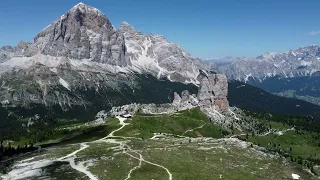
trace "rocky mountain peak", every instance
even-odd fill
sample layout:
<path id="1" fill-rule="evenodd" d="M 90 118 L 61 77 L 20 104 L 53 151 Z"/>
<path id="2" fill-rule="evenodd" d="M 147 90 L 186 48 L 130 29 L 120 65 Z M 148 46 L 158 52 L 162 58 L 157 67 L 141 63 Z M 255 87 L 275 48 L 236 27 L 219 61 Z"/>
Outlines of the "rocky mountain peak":
<path id="1" fill-rule="evenodd" d="M 320 67 L 320 47 L 317 45 L 310 45 L 312 46 L 307 46 L 296 49 L 292 49 L 285 52 L 279 53 L 266 53 L 256 58 L 245 60 L 235 61 L 234 63 L 218 67 L 220 73 L 226 74 L 230 78 L 240 80 L 245 82 L 250 81 L 253 79 L 261 81 L 265 80 L 267 78 L 276 76 L 285 77 L 311 76 L 316 73 L 317 73 Z"/>
<path id="2" fill-rule="evenodd" d="M 77 60 L 88 59 L 97 62 L 120 66 L 126 66 L 131 63 L 125 57 L 125 51 L 126 53 L 124 37 L 118 30 L 117 32 L 104 14 L 96 8 L 80 3 L 79 3 L 39 33 L 34 39 L 36 46 L 40 48 L 42 54 L 58 57 L 66 57 Z"/>
<path id="3" fill-rule="evenodd" d="M 89 7 L 89 6 L 81 2 L 77 4 L 71 9 L 81 8 L 85 7 Z"/>
<path id="4" fill-rule="evenodd" d="M 47 29 L 51 29 L 60 24 L 66 26 L 62 26 L 63 29 L 60 31 L 67 31 L 69 27 L 70 28 L 75 29 L 74 33 L 78 32 L 76 30 L 80 28 L 81 27 L 85 27 L 89 30 L 91 30 L 96 33 L 99 33 L 102 27 L 106 25 L 109 30 L 112 26 L 111 24 L 105 15 L 99 10 L 93 7 L 86 5 L 82 3 L 79 3 L 64 14 L 53 23 L 48 26 L 44 29 L 35 37 L 35 42 L 39 38 L 43 36 L 43 33 L 45 33 Z"/>
<path id="5" fill-rule="evenodd" d="M 95 8 L 81 3 L 79 3 L 38 33 L 35 37 L 33 43 L 22 42 L 10 52 L 2 49 L 0 53 L 0 61 L 3 62 L 0 66 L 0 73 L 9 71 L 15 68 L 23 70 L 32 66 L 38 63 L 42 64 L 49 68 L 52 73 L 59 74 L 61 68 L 69 78 L 68 82 L 73 82 L 75 75 L 79 73 L 84 76 L 91 77 L 91 73 L 105 73 L 114 75 L 118 73 L 131 74 L 132 72 L 142 74 L 151 74 L 158 78 L 166 78 L 171 81 L 176 81 L 184 83 L 188 83 L 199 84 L 199 80 L 200 70 L 206 71 L 209 69 L 198 59 L 193 57 L 177 44 L 169 41 L 163 36 L 150 34 L 143 34 L 127 22 L 123 22 L 118 29 L 114 28 L 108 19 L 102 12 Z M 100 80 L 96 87 L 100 87 Z M 108 86 L 112 86 L 109 82 Z"/>
<path id="6" fill-rule="evenodd" d="M 141 36 L 143 34 L 140 31 L 136 30 L 133 26 L 128 23 L 124 21 L 124 22 L 121 23 L 118 30 L 122 33 L 127 37 L 137 36 Z"/>
<path id="7" fill-rule="evenodd" d="M 135 30 L 133 26 L 128 23 L 128 22 L 125 21 L 121 23 L 119 27 L 120 30 L 121 28 L 124 29 L 134 29 Z"/>

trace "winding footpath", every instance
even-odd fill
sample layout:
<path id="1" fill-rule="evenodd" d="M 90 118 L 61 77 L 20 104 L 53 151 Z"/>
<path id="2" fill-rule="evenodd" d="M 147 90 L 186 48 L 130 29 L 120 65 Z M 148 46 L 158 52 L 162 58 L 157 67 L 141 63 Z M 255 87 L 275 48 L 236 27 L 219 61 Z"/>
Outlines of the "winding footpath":
<path id="1" fill-rule="evenodd" d="M 75 169 L 75 170 L 84 174 L 91 180 L 97 180 L 99 179 L 88 170 L 89 165 L 85 166 L 86 161 L 76 163 L 77 153 L 78 153 L 90 147 L 89 143 L 103 142 L 108 143 L 118 144 L 120 146 L 114 147 L 120 149 L 125 154 L 132 158 L 139 160 L 139 164 L 131 169 L 128 173 L 125 180 L 131 179 L 131 174 L 142 166 L 142 162 L 156 166 L 165 170 L 168 174 L 170 180 L 172 180 L 172 173 L 165 167 L 161 165 L 145 160 L 141 154 L 133 150 L 125 143 L 111 138 L 132 139 L 138 139 L 140 138 L 132 137 L 114 136 L 114 133 L 119 131 L 129 124 L 124 122 L 128 119 L 127 118 L 117 117 L 121 126 L 106 136 L 100 139 L 93 141 L 80 143 L 80 148 L 65 156 L 55 159 L 46 159 L 37 161 L 29 162 L 35 158 L 30 158 L 19 162 L 13 167 L 18 169 L 15 169 L 6 174 L 0 177 L 5 180 L 9 180 L 25 178 L 30 178 L 36 176 L 40 176 L 43 168 L 44 168 L 56 162 L 68 162 L 71 168 Z M 128 152 L 132 152 L 138 154 L 140 157 L 136 157 L 128 153 Z M 155 135 L 152 139 L 157 138 L 156 132 Z M 128 151 L 127 150 L 125 147 L 128 147 Z"/>
<path id="2" fill-rule="evenodd" d="M 184 136 L 186 133 L 194 131 L 194 130 L 204 128 L 202 127 L 206 125 L 206 123 L 202 124 L 201 126 L 188 130 L 187 130 L 180 136 Z"/>
<path id="3" fill-rule="evenodd" d="M 142 164 L 142 159 L 143 161 L 142 156 L 140 153 L 139 158 L 139 165 L 132 168 L 129 172 L 126 179 L 124 180 L 127 180 L 131 178 L 131 175 L 133 171 L 139 169 L 140 168 Z M 126 153 L 127 154 L 130 156 L 130 154 Z"/>
<path id="4" fill-rule="evenodd" d="M 80 149 L 77 150 L 65 156 L 58 159 L 56 160 L 58 161 L 63 162 L 68 162 L 71 167 L 76 170 L 83 173 L 89 177 L 90 179 L 91 180 L 97 180 L 99 179 L 95 176 L 89 171 L 88 171 L 86 167 L 84 167 L 84 162 L 80 162 L 77 164 L 75 163 L 76 155 L 77 153 L 82 151 L 88 148 L 90 146 L 85 143 L 81 143 L 80 145 Z"/>
<path id="5" fill-rule="evenodd" d="M 141 154 L 138 153 L 140 157 L 141 158 L 138 158 L 126 152 L 125 152 L 126 154 L 133 158 L 144 162 L 150 164 L 161 168 L 165 170 L 167 171 L 165 172 L 167 172 L 169 176 L 169 180 L 172 180 L 172 173 L 166 168 L 165 167 L 155 163 L 153 163 L 149 161 L 144 160 Z"/>

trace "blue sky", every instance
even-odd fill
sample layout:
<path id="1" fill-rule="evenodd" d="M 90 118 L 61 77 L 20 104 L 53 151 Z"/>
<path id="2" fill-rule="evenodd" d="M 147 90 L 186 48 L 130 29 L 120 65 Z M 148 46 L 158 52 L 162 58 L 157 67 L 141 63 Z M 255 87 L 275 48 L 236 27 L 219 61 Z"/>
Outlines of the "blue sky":
<path id="1" fill-rule="evenodd" d="M 308 45 L 316 44 L 320 44 L 320 15 L 319 11 L 320 7 L 320 0 L 314 0 L 196 0 L 98 0 L 82 0 L 83 3 L 100 9 L 109 19 L 116 28 L 122 21 L 126 21 L 137 29 L 145 33 L 162 34 L 170 41 L 178 43 L 192 55 L 203 58 L 230 56 L 257 56 L 265 52 L 280 52 Z M 32 41 L 34 36 L 42 29 L 59 17 L 80 1 L 74 0 L 56 0 L 52 1 L 40 0 L 0 0 L 0 46 L 5 45 L 16 45 L 19 40 Z"/>

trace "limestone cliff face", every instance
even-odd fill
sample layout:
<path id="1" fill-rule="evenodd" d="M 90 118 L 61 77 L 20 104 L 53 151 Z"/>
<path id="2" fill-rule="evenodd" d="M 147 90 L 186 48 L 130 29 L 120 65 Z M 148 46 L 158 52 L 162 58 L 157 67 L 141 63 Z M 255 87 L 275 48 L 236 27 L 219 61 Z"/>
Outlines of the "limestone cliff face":
<path id="1" fill-rule="evenodd" d="M 207 77 L 204 77 L 201 81 L 198 93 L 199 105 L 202 107 L 207 108 L 211 108 L 215 109 L 219 111 L 226 111 L 228 110 L 229 104 L 227 99 L 228 91 L 228 86 L 227 77 L 224 75 L 219 74 L 215 74 Z"/>
<path id="2" fill-rule="evenodd" d="M 227 77 L 224 75 L 219 74 L 215 74 L 207 77 L 203 77 L 200 84 L 197 96 L 193 95 L 190 95 L 188 91 L 183 91 L 181 94 L 181 98 L 178 93 L 174 93 L 174 98 L 173 105 L 178 106 L 183 106 L 187 104 L 191 104 L 193 106 L 199 106 L 203 108 L 212 109 L 214 109 L 220 112 L 223 112 L 228 110 L 229 106 L 228 99 L 227 101 L 228 91 L 228 86 Z M 193 99 L 197 99 L 196 101 Z"/>
<path id="3" fill-rule="evenodd" d="M 40 32 L 35 38 L 35 43 L 40 49 L 43 54 L 54 56 L 54 57 L 63 56 L 73 59 L 81 60 L 84 59 L 89 59 L 92 61 L 102 63 L 106 63 L 111 65 L 124 66 L 130 65 L 130 60 L 125 57 L 126 50 L 125 45 L 125 40 L 123 35 L 115 29 L 105 15 L 97 9 L 87 5 L 80 3 Z"/>
<path id="4" fill-rule="evenodd" d="M 207 75 L 209 68 L 202 63 L 199 58 L 194 58 L 177 44 L 170 42 L 161 35 L 145 35 L 135 29 L 127 23 L 122 23 L 119 29 L 114 28 L 106 16 L 96 8 L 79 3 L 37 34 L 32 43 L 22 41 L 15 47 L 5 46 L 0 48 L 0 102 L 10 102 L 5 104 L 28 107 L 32 104 L 38 104 L 48 107 L 59 106 L 66 110 L 75 106 L 107 107 L 135 102 L 169 102 L 168 96 L 171 91 L 165 91 L 182 86 L 194 91 L 194 86 L 188 84 L 199 85 L 202 75 Z M 152 87 L 154 83 L 163 82 L 163 79 L 168 79 L 169 84 L 162 84 L 155 93 L 163 94 L 167 92 L 166 96 L 161 97 L 151 96 L 148 88 Z M 196 96 L 192 96 L 188 92 L 184 92 L 177 104 L 190 102 L 186 99 L 193 97 L 190 107 L 194 104 L 198 105 Z M 174 87 L 175 82 L 181 82 Z M 159 88 L 166 90 L 161 92 Z M 161 101 L 151 101 L 161 99 Z"/>

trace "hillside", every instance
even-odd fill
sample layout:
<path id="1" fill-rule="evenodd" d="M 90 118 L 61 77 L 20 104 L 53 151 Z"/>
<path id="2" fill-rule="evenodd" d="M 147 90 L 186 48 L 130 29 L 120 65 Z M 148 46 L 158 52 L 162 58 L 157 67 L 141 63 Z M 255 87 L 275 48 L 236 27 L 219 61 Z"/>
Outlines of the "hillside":
<path id="1" fill-rule="evenodd" d="M 105 124 L 100 125 L 106 130 L 101 133 L 88 133 L 73 137 L 69 140 L 56 143 L 53 147 L 46 148 L 15 158 L 13 162 L 6 160 L 6 167 L 1 169 L 0 177 L 6 179 L 26 178 L 39 179 L 49 177 L 59 179 L 64 178 L 95 179 L 116 179 L 120 178 L 147 179 L 210 179 L 214 178 L 239 179 L 288 179 L 297 174 L 304 179 L 316 179 L 316 177 L 304 170 L 302 165 L 295 163 L 261 147 L 235 138 L 224 138 L 221 129 L 213 124 L 209 123 L 205 115 L 198 108 L 169 115 L 149 114 L 136 114 L 129 119 L 119 117 L 106 119 Z M 84 125 L 66 126 L 57 128 L 56 131 L 64 131 L 69 129 L 70 133 L 76 131 L 81 131 L 87 133 L 85 129 L 91 127 Z M 257 120 L 251 123 L 258 123 Z M 153 125 L 155 121 L 157 126 Z"/>
<path id="2" fill-rule="evenodd" d="M 282 96 L 304 100 L 315 104 L 320 105 L 320 76 L 316 75 L 316 76 L 293 77 L 289 77 L 285 78 L 277 76 L 273 77 L 267 78 L 263 81 L 257 81 L 253 79 L 250 79 L 247 83 L 263 89 L 271 93 Z"/>
<path id="3" fill-rule="evenodd" d="M 266 112 L 280 114 L 294 115 L 311 116 L 316 119 L 320 119 L 320 106 L 318 106 L 308 102 L 296 99 L 277 96 L 269 93 L 263 90 L 253 86 L 237 81 L 229 81 L 229 90 L 228 99 L 231 106 L 235 106 L 245 110 L 256 112 Z"/>

